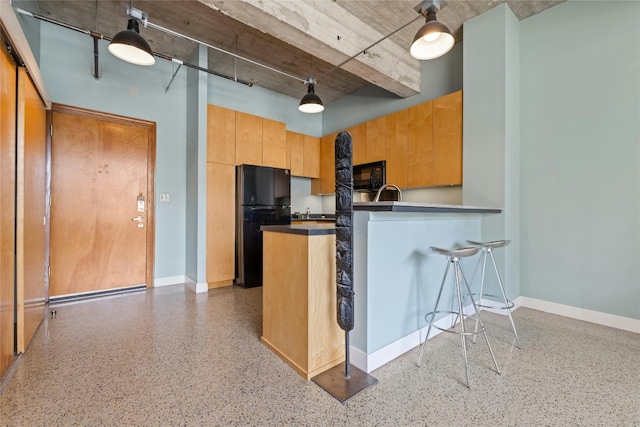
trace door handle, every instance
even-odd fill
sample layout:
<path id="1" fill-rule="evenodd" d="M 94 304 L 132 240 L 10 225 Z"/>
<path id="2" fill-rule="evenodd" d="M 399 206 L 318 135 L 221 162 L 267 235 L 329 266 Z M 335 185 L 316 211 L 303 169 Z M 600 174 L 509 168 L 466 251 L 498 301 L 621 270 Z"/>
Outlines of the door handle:
<path id="1" fill-rule="evenodd" d="M 142 222 L 143 221 L 143 217 L 140 215 L 138 216 L 133 218 L 130 220 L 135 221 Z"/>

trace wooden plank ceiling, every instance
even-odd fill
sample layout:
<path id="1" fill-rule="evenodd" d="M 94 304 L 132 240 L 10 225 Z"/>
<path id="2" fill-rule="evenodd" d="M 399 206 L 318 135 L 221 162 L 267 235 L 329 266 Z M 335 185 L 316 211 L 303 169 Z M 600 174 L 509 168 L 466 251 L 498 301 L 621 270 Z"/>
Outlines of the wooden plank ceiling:
<path id="1" fill-rule="evenodd" d="M 369 85 L 375 85 L 398 97 L 409 97 L 420 92 L 420 62 L 409 56 L 408 49 L 414 35 L 425 21 L 421 18 L 338 68 L 335 67 L 419 16 L 414 9 L 421 0 L 182 0 L 178 1 L 136 0 L 132 6 L 147 13 L 149 22 L 236 54 L 285 73 L 290 77 L 209 48 L 209 69 L 229 77 L 252 82 L 256 85 L 295 98 L 301 98 L 307 90 L 302 81 L 310 76 L 317 79 L 316 91 L 327 104 Z M 127 27 L 126 7 L 132 3 L 116 0 L 43 0 L 35 2 L 25 2 L 32 12 L 80 28 L 97 32 L 110 38 Z M 438 14 L 438 20 L 449 25 L 458 42 L 462 40 L 464 22 L 493 8 L 505 0 L 450 0 Z M 196 47 L 196 43 L 141 24 L 140 31 L 155 52 L 187 61 Z M 507 2 L 520 21 L 565 0 L 514 0 Z M 94 59 L 87 58 L 88 65 Z"/>

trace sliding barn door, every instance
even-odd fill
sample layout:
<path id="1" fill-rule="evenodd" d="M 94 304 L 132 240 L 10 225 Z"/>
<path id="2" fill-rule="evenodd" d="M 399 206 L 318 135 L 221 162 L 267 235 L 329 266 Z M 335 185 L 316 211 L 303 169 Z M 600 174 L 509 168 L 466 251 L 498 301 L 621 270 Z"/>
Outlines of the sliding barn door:
<path id="1" fill-rule="evenodd" d="M 97 292 L 140 285 L 153 286 L 154 223 L 153 218 L 153 178 L 155 159 L 155 123 L 57 105 L 53 105 L 53 111 L 51 207 L 50 290 L 51 297 Z"/>
<path id="2" fill-rule="evenodd" d="M 0 43 L 0 376 L 4 373 L 14 357 L 14 346 L 15 268 L 15 183 L 16 141 L 15 133 L 16 123 L 16 66 L 7 52 L 4 43 Z"/>
<path id="3" fill-rule="evenodd" d="M 46 259 L 45 248 L 46 225 L 45 210 L 46 188 L 45 174 L 46 168 L 46 108 L 24 67 L 18 69 L 17 156 L 17 185 L 16 250 L 17 334 L 16 349 L 18 353 L 23 353 L 44 317 L 47 294 L 45 272 Z"/>

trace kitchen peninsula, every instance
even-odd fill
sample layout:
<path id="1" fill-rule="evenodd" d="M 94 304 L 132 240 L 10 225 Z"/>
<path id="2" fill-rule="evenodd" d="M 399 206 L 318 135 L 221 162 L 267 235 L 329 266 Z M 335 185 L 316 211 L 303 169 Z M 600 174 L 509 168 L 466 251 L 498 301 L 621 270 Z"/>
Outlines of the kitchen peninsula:
<path id="1" fill-rule="evenodd" d="M 263 236 L 263 325 L 261 341 L 297 372 L 307 380 L 344 361 L 344 333 L 336 323 L 335 250 L 335 224 L 298 224 L 262 226 Z"/>
<path id="2" fill-rule="evenodd" d="M 424 314 L 433 306 L 446 264 L 443 257 L 430 253 L 430 246 L 450 247 L 466 245 L 466 240 L 482 240 L 482 216 L 500 214 L 502 209 L 454 205 L 427 204 L 404 202 L 355 202 L 354 207 L 354 251 L 355 328 L 351 333 L 351 363 L 366 372 L 370 372 L 416 346 L 424 339 L 425 327 Z M 312 331 L 320 353 L 342 345 L 344 333 L 337 327 L 335 304 L 335 233 L 333 225 L 292 225 L 288 226 L 265 226 L 264 289 L 263 342 L 282 357 L 280 353 L 297 351 L 304 355 L 304 349 L 296 348 L 292 337 Z M 288 310 L 305 312 L 306 307 L 312 307 L 308 313 L 323 313 L 322 322 L 327 322 L 329 326 L 317 325 L 295 313 L 297 323 L 274 322 L 273 316 L 280 316 Z M 302 293 L 306 301 L 292 300 L 286 292 Z M 327 369 L 344 359 L 330 361 L 322 369 Z M 311 295 L 320 289 L 321 293 L 316 302 Z M 311 366 L 306 372 L 316 369 L 316 374 L 322 371 Z M 305 371 L 289 362 L 298 372 Z M 280 295 L 281 301 L 275 301 L 273 295 Z M 331 233 L 320 239 L 321 233 Z M 292 350 L 282 350 L 287 344 Z M 322 348 L 323 339 L 328 347 Z M 302 345 L 311 340 L 301 340 Z M 318 281 L 325 283 L 318 287 Z"/>

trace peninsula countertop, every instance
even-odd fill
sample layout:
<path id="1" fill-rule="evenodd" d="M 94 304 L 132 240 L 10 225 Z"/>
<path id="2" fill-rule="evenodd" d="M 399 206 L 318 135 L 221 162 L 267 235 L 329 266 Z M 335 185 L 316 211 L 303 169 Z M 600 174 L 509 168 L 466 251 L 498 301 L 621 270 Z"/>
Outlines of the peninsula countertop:
<path id="1" fill-rule="evenodd" d="M 264 232 L 276 232 L 281 233 L 305 235 L 309 236 L 335 234 L 335 223 L 329 223 L 327 224 L 302 224 L 280 225 L 264 225 L 260 227 L 260 230 Z"/>
<path id="2" fill-rule="evenodd" d="M 426 213 L 430 212 L 435 213 L 501 213 L 503 209 L 499 208 L 483 207 L 460 205 L 421 203 L 390 201 L 384 201 L 380 202 L 353 202 L 354 211 L 367 211 L 390 212 L 407 212 Z"/>

